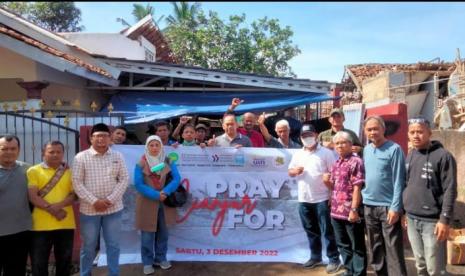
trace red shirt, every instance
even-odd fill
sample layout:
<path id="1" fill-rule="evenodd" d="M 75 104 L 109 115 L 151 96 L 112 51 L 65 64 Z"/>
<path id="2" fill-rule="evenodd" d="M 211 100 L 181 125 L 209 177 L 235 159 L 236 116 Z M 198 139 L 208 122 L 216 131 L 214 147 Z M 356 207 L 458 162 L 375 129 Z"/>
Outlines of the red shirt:
<path id="1" fill-rule="evenodd" d="M 243 135 L 248 136 L 252 143 L 253 148 L 254 147 L 265 147 L 265 144 L 264 139 L 261 133 L 255 130 L 252 130 L 252 132 L 248 132 L 243 128 L 238 128 L 237 131 Z"/>

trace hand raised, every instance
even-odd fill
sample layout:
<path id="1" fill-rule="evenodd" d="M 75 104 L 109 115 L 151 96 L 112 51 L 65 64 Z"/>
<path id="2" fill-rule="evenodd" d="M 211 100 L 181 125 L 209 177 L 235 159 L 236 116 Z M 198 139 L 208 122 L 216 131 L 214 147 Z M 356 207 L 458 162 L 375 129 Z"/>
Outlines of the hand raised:
<path id="1" fill-rule="evenodd" d="M 183 125 L 187 124 L 190 119 L 188 116 L 182 116 L 180 119 L 180 123 Z"/>
<path id="2" fill-rule="evenodd" d="M 216 140 L 215 142 L 216 137 L 214 134 L 211 139 L 208 140 L 207 145 L 210 147 L 215 146 L 216 142 Z"/>
<path id="3" fill-rule="evenodd" d="M 239 98 L 233 98 L 231 104 L 233 107 L 237 107 L 239 105 L 244 101 Z"/>
<path id="4" fill-rule="evenodd" d="M 259 116 L 257 121 L 259 125 L 263 124 L 265 123 L 266 115 L 265 117 L 265 112 L 264 112 Z"/>

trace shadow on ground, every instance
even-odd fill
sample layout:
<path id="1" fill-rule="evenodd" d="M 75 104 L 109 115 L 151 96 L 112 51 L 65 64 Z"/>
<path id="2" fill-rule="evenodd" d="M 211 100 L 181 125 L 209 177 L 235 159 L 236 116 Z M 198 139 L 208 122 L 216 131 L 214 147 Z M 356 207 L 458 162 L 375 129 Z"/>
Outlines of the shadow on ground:
<path id="1" fill-rule="evenodd" d="M 167 270 L 156 269 L 155 275 L 183 276 L 190 275 L 215 276 L 219 275 L 224 276 L 259 276 L 290 275 L 294 276 L 307 275 L 327 275 L 324 266 L 313 269 L 309 269 L 303 268 L 300 264 L 290 263 L 253 263 L 245 262 L 241 263 L 223 262 L 172 262 L 173 265 L 171 269 Z M 128 265 L 122 265 L 120 273 L 121 276 L 143 275 L 141 264 L 132 264 Z M 415 263 L 411 250 L 405 250 L 408 275 L 416 275 Z M 451 275 L 465 275 L 465 266 L 451 266 L 449 265 L 447 269 Z M 107 271 L 106 267 L 99 267 L 94 269 L 92 274 L 96 276 L 102 276 L 107 275 Z M 369 267 L 369 275 L 375 275 Z M 335 275 L 342 274 L 342 272 Z"/>

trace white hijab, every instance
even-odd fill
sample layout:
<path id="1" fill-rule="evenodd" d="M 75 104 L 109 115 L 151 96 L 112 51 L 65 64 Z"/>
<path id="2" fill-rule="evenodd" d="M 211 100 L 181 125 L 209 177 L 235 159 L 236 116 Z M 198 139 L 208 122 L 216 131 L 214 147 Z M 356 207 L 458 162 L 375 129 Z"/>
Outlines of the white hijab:
<path id="1" fill-rule="evenodd" d="M 150 168 L 164 162 L 165 157 L 163 145 L 162 141 L 160 137 L 156 135 L 152 135 L 147 138 L 145 146 L 145 156 Z M 149 143 L 153 141 L 154 140 L 155 140 L 159 142 L 161 146 L 160 153 L 156 156 L 150 155 L 148 147 Z"/>

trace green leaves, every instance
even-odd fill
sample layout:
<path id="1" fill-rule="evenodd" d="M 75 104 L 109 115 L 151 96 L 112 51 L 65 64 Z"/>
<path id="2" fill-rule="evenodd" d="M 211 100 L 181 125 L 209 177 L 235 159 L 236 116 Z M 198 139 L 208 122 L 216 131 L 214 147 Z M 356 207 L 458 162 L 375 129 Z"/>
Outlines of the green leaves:
<path id="1" fill-rule="evenodd" d="M 34 23 L 53 32 L 78 32 L 84 30 L 83 25 L 79 26 L 79 22 L 81 21 L 81 10 L 75 7 L 74 2 L 2 2 L 1 5 L 17 13 L 30 20 Z"/>
<path id="2" fill-rule="evenodd" d="M 171 42 L 171 47 L 176 56 L 180 57 L 186 65 L 202 66 L 207 68 L 263 74 L 275 76 L 295 76 L 287 62 L 301 52 L 297 46 L 292 44 L 292 37 L 293 33 L 289 26 L 282 28 L 277 19 L 270 19 L 266 17 L 253 22 L 250 26 L 246 26 L 246 14 L 230 16 L 228 21 L 221 20 L 216 12 L 210 11 L 207 17 L 200 9 L 196 16 L 183 20 L 171 21 L 167 20 L 170 25 L 166 29 L 165 34 Z M 179 10 L 182 6 L 175 5 Z"/>
<path id="3" fill-rule="evenodd" d="M 187 2 L 180 1 L 182 2 L 170 2 L 173 6 L 174 15 L 168 16 L 166 20 L 169 25 L 185 25 L 191 27 L 195 27 L 197 24 L 196 18 L 198 13 L 200 12 L 200 3 L 195 2 L 191 5 Z"/>
<path id="4" fill-rule="evenodd" d="M 133 4 L 133 9 L 132 14 L 137 22 L 138 21 L 139 21 L 149 14 L 154 18 L 154 22 L 158 25 L 164 17 L 164 15 L 160 16 L 159 18 L 155 20 L 155 11 L 154 7 L 149 4 L 148 4 L 144 7 L 143 5 L 139 4 Z"/>

